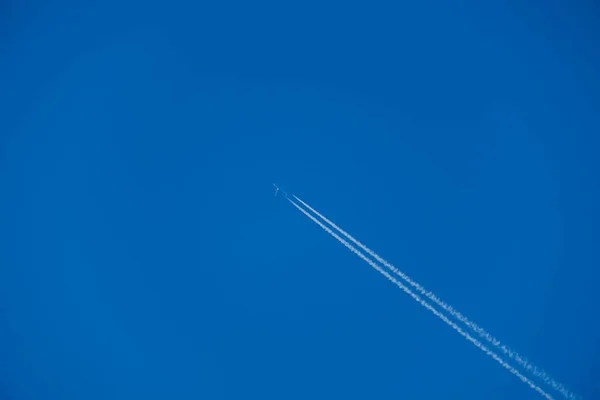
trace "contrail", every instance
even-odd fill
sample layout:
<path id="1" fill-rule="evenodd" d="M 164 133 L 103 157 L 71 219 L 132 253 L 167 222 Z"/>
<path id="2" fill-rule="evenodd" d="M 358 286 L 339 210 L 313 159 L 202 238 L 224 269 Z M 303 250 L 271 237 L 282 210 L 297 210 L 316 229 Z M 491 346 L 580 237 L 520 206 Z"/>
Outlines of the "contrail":
<path id="1" fill-rule="evenodd" d="M 295 199 L 352 242 L 404 280 L 422 294 L 480 336 L 499 349 L 510 358 L 514 360 L 524 368 L 570 400 L 575 400 L 579 398 L 578 396 L 568 390 L 564 385 L 550 377 L 543 369 L 537 367 L 515 351 L 503 344 L 493 336 L 451 306 L 446 303 L 405 274 L 352 236 L 298 197 L 293 195 Z"/>
<path id="2" fill-rule="evenodd" d="M 554 400 L 551 396 L 529 379 L 513 367 L 506 362 L 495 353 L 489 349 L 458 326 L 458 325 L 421 298 L 402 283 L 396 279 L 378 265 L 349 243 L 323 224 L 292 200 L 286 197 L 288 201 L 323 229 L 366 262 L 373 268 L 383 275 L 410 296 L 421 305 L 430 311 L 478 348 L 498 362 L 502 366 L 548 400 Z"/>

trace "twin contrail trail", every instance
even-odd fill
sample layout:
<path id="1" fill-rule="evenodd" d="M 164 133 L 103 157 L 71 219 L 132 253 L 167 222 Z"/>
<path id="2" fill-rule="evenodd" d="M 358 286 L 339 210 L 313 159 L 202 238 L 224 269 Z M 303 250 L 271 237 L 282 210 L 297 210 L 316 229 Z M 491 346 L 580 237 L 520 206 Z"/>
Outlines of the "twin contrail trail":
<path id="1" fill-rule="evenodd" d="M 293 195 L 296 200 L 340 233 L 349 240 L 401 278 L 417 291 L 469 328 L 481 337 L 486 340 L 535 376 L 571 400 L 575 400 L 578 397 L 572 393 L 562 384 L 553 379 L 542 369 L 537 367 L 522 356 L 502 343 L 482 328 L 436 296 L 432 292 L 427 290 L 401 271 L 352 236 L 298 197 Z"/>
<path id="2" fill-rule="evenodd" d="M 500 357 L 466 332 L 455 323 L 428 303 L 391 275 L 357 249 L 326 226 L 292 200 L 286 197 L 289 202 L 324 230 L 331 235 L 376 270 L 396 285 L 421 305 L 443 321 L 471 343 L 495 360 L 502 366 L 548 400 L 554 400 L 551 396 L 529 379 L 513 367 L 506 362 Z"/>
<path id="3" fill-rule="evenodd" d="M 537 367 L 515 351 L 503 344 L 493 336 L 436 296 L 433 292 L 429 291 L 370 249 L 298 197 L 293 194 L 293 198 L 343 236 L 398 276 L 422 295 L 426 297 L 461 323 L 523 367 L 527 371 L 544 382 L 570 400 L 580 399 L 575 394 L 571 392 L 562 384 L 553 379 L 542 369 Z M 496 361 L 506 369 L 548 400 L 553 399 L 553 397 L 487 347 L 464 330 L 406 286 L 395 278 L 351 244 L 320 221 L 286 195 L 285 198 L 295 207 L 346 247 L 395 284 L 412 298 L 447 324 L 470 342 Z"/>

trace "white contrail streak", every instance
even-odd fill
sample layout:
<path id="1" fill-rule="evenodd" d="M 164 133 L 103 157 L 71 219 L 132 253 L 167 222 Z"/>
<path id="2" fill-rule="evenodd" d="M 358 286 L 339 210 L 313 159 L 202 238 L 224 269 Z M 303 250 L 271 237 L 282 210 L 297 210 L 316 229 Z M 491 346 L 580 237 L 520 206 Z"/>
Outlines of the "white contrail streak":
<path id="1" fill-rule="evenodd" d="M 554 400 L 551 396 L 521 373 L 502 359 L 495 353 L 487 348 L 483 344 L 463 330 L 457 324 L 441 313 L 399 281 L 353 246 L 311 215 L 292 200 L 286 197 L 288 201 L 323 229 L 366 262 L 373 268 L 383 275 L 410 296 L 421 305 L 427 309 L 447 324 L 462 336 L 486 354 L 494 359 L 502 366 L 548 400 Z"/>
<path id="2" fill-rule="evenodd" d="M 493 336 L 451 306 L 446 303 L 405 274 L 352 236 L 298 197 L 293 195 L 295 199 L 352 242 L 404 280 L 422 294 L 480 336 L 499 349 L 510 358 L 514 360 L 524 368 L 570 400 L 578 399 L 579 397 L 571 392 L 562 384 L 553 379 L 542 369 L 537 367 L 515 351 L 503 344 Z"/>

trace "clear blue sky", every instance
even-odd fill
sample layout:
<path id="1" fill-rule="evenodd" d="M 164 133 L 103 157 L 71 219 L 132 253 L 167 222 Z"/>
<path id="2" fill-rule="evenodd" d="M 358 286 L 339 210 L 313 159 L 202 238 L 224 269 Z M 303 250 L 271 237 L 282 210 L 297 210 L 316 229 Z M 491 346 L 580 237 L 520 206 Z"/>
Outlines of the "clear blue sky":
<path id="1" fill-rule="evenodd" d="M 0 7 L 0 399 L 183 399 L 535 399 L 539 396 L 423 309 L 272 192 L 272 181 L 301 197 L 428 288 L 587 399 L 599 398 L 597 375 L 600 369 L 599 250 L 600 8 L 584 1 L 435 1 L 374 3 L 322 2 L 151 2 L 110 0 L 83 5 L 8 1 Z"/>

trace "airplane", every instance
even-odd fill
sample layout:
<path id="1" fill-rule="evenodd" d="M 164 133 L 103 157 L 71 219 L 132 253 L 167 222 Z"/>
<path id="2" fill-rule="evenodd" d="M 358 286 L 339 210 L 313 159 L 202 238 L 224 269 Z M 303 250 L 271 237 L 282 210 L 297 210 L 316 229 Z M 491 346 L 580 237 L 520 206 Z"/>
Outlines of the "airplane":
<path id="1" fill-rule="evenodd" d="M 280 189 L 278 186 L 273 183 L 273 185 L 275 188 L 275 192 L 274 196 L 278 196 L 277 195 Z"/>

